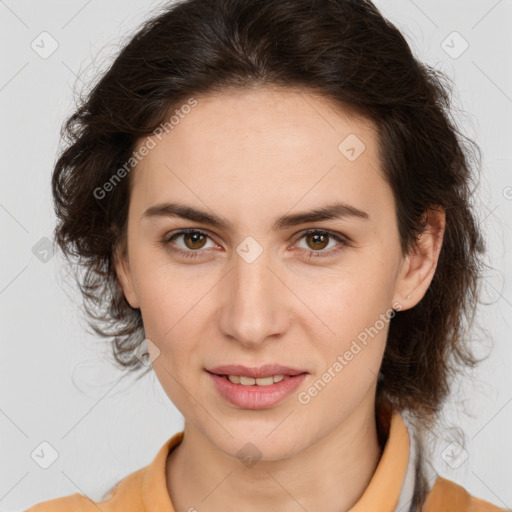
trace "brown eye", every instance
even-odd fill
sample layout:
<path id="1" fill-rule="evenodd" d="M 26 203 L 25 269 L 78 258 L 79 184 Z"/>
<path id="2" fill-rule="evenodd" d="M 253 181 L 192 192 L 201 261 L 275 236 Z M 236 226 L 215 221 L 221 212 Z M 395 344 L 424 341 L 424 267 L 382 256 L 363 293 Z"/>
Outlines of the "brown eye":
<path id="1" fill-rule="evenodd" d="M 194 258 L 208 252 L 206 244 L 212 238 L 206 233 L 198 230 L 190 229 L 188 230 L 183 230 L 169 234 L 162 240 L 163 246 L 176 253 L 186 257 Z M 210 248 L 216 246 L 213 242 Z"/>
<path id="2" fill-rule="evenodd" d="M 312 229 L 302 233 L 300 241 L 304 240 L 306 247 L 301 247 L 308 253 L 310 258 L 315 257 L 326 257 L 334 255 L 350 244 L 348 239 L 340 234 L 336 233 L 332 233 L 328 231 L 315 229 Z M 332 241 L 333 245 L 327 250 L 323 250 L 329 246 Z"/>
<path id="3" fill-rule="evenodd" d="M 186 233 L 181 236 L 183 236 L 183 240 L 186 246 L 190 249 L 200 249 L 204 246 L 206 238 L 202 233 L 198 232 L 189 232 L 191 233 Z"/>
<path id="4" fill-rule="evenodd" d="M 327 246 L 328 242 L 329 235 L 317 233 L 306 234 L 306 240 L 308 244 L 312 249 L 319 250 L 323 249 Z"/>

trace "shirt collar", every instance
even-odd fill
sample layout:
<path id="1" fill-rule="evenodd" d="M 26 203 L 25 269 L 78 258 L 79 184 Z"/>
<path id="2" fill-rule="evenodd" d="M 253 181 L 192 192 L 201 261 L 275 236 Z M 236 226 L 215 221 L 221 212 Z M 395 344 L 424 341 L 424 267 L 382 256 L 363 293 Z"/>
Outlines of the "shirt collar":
<path id="1" fill-rule="evenodd" d="M 399 411 L 392 410 L 387 439 L 377 467 L 368 485 L 363 494 L 349 512 L 366 512 L 370 510 L 377 512 L 395 512 L 400 499 L 402 490 L 404 498 L 409 493 L 407 488 L 402 489 L 409 461 L 413 465 L 409 458 L 410 439 L 407 428 Z"/>
<path id="2" fill-rule="evenodd" d="M 414 471 L 415 453 L 410 447 L 410 440 L 407 428 L 401 415 L 397 410 L 392 410 L 387 439 L 377 467 L 366 489 L 356 504 L 348 512 L 366 512 L 370 510 L 377 512 L 397 512 L 411 500 L 414 484 Z M 146 510 L 158 510 L 162 512 L 175 512 L 168 493 L 166 478 L 166 463 L 169 452 L 183 440 L 184 431 L 175 434 L 161 447 L 153 461 L 147 467 L 142 483 L 142 499 Z"/>

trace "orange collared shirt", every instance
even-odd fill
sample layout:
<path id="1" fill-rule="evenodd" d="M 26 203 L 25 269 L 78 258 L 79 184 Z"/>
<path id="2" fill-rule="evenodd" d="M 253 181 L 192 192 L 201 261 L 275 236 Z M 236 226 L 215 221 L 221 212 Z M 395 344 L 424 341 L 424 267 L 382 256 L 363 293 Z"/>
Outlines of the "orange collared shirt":
<path id="1" fill-rule="evenodd" d="M 99 512 L 175 512 L 168 492 L 166 480 L 166 460 L 171 450 L 181 442 L 184 432 L 178 432 L 162 446 L 150 464 L 128 475 L 117 484 L 107 499 L 96 503 L 79 493 L 39 503 L 24 512 Z M 406 426 L 400 413 L 395 410 L 392 414 L 386 443 L 376 469 L 365 491 L 349 512 L 398 512 L 398 505 L 408 499 L 407 476 L 411 471 L 410 437 Z M 470 495 L 464 488 L 451 481 L 438 477 L 428 495 L 422 511 L 427 512 L 498 512 L 506 510 Z"/>

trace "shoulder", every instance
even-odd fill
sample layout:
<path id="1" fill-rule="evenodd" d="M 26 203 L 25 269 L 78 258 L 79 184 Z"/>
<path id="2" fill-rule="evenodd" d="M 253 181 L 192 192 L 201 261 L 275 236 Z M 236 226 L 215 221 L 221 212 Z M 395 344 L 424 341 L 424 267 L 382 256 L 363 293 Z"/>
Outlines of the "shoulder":
<path id="1" fill-rule="evenodd" d="M 22 512 L 98 512 L 99 508 L 102 512 L 128 512 L 144 510 L 140 491 L 142 479 L 147 470 L 147 466 L 128 475 L 107 492 L 103 496 L 102 501 L 96 502 L 81 494 L 77 493 L 71 495 L 45 501 L 34 505 Z"/>
<path id="2" fill-rule="evenodd" d="M 39 503 L 34 505 L 22 512 L 99 512 L 140 512 L 147 509 L 158 510 L 157 505 L 164 503 L 168 509 L 172 509 L 167 489 L 165 469 L 168 455 L 183 439 L 184 431 L 175 434 L 163 444 L 150 464 L 127 475 L 103 495 L 100 502 L 96 502 L 79 493 Z"/>
<path id="3" fill-rule="evenodd" d="M 503 512 L 511 509 L 498 508 L 498 506 L 471 495 L 461 486 L 452 481 L 438 477 L 433 487 L 428 496 L 424 506 L 424 512 L 451 512 L 455 510 L 458 512 Z"/>
<path id="4" fill-rule="evenodd" d="M 90 510 L 97 510 L 96 504 L 84 496 L 76 492 L 75 494 L 45 501 L 34 505 L 24 511 L 25 512 L 68 512 L 72 511 L 83 512 L 87 512 Z"/>

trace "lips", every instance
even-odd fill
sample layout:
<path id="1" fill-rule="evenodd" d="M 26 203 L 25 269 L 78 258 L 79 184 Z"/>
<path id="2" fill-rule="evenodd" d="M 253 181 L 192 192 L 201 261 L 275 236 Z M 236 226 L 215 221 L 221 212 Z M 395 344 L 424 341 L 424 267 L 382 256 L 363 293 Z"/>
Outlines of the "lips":
<path id="1" fill-rule="evenodd" d="M 268 409 L 278 405 L 283 400 L 293 394 L 297 389 L 308 377 L 306 372 L 301 373 L 294 376 L 289 376 L 278 382 L 268 385 L 246 385 L 234 383 L 222 376 L 207 371 L 209 377 L 214 384 L 214 388 L 223 399 L 232 406 L 243 409 L 252 410 L 257 410 Z M 240 366 L 235 370 L 240 372 Z M 279 372 L 285 368 L 281 366 Z"/>
<path id="2" fill-rule="evenodd" d="M 309 373 L 307 371 L 277 364 L 265 364 L 258 367 L 249 367 L 241 365 L 226 365 L 218 366 L 205 370 L 210 373 L 221 376 L 229 376 L 227 375 L 242 376 L 255 378 L 262 378 L 276 375 L 293 376 L 299 375 L 305 373 Z"/>

